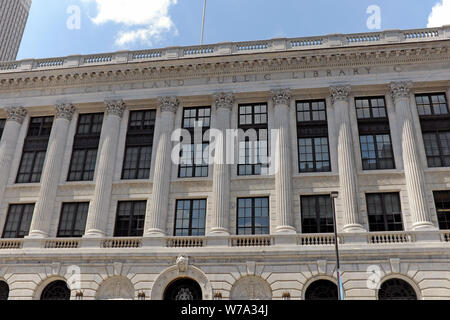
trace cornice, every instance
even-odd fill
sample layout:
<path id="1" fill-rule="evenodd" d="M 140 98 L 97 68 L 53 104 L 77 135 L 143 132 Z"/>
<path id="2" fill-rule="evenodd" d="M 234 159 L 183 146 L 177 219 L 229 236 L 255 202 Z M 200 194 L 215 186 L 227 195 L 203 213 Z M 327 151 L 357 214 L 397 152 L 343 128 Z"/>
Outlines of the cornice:
<path id="1" fill-rule="evenodd" d="M 176 79 L 180 80 L 207 77 L 231 76 L 235 75 L 286 72 L 290 71 L 295 72 L 321 69 L 334 68 L 412 64 L 450 61 L 449 41 L 438 41 L 430 43 L 411 43 L 407 44 L 313 50 L 297 52 L 275 52 L 240 55 L 178 60 L 169 60 L 150 62 L 140 62 L 124 64 L 100 65 L 96 66 L 9 73 L 0 74 L 0 91 L 29 90 L 33 89 L 87 86 L 93 84 L 99 85 Z"/>

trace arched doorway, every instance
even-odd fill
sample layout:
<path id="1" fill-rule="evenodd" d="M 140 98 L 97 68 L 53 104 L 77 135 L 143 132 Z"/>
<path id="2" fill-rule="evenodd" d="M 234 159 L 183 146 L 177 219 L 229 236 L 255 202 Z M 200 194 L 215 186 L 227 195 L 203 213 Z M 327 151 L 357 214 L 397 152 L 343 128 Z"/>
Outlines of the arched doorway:
<path id="1" fill-rule="evenodd" d="M 305 293 L 305 300 L 338 300 L 338 288 L 336 284 L 331 281 L 327 280 L 317 280 L 309 285 Z"/>
<path id="2" fill-rule="evenodd" d="M 379 300 L 417 300 L 417 295 L 413 287 L 407 282 L 403 280 L 399 279 L 389 279 L 382 283 L 378 292 L 378 296 Z"/>
<path id="3" fill-rule="evenodd" d="M 71 292 L 67 285 L 68 284 L 64 281 L 59 280 L 53 282 L 46 286 L 42 292 L 40 300 L 70 300 Z"/>
<path id="4" fill-rule="evenodd" d="M 173 282 L 167 287 L 164 293 L 164 300 L 177 301 L 193 301 L 202 300 L 203 294 L 200 285 L 195 281 L 191 279 L 185 278 L 184 279 L 180 279 Z"/>
<path id="5" fill-rule="evenodd" d="M 9 296 L 9 287 L 7 283 L 3 281 L 0 281 L 0 301 L 8 300 Z"/>

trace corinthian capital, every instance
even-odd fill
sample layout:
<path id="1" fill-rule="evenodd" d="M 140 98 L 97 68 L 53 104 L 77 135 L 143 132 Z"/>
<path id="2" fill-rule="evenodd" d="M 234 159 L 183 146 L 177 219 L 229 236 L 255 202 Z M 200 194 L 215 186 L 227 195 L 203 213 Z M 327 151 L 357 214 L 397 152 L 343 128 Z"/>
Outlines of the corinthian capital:
<path id="1" fill-rule="evenodd" d="M 176 97 L 172 97 L 161 97 L 158 99 L 161 111 L 162 112 L 169 112 L 176 113 L 179 107 L 180 103 L 179 99 Z"/>
<path id="2" fill-rule="evenodd" d="M 22 124 L 24 120 L 28 113 L 27 110 L 22 107 L 11 107 L 5 109 L 7 113 L 7 120 L 10 121 L 14 121 L 20 123 L 18 124 Z"/>
<path id="3" fill-rule="evenodd" d="M 392 96 L 393 99 L 405 98 L 409 98 L 411 91 L 412 86 L 412 82 L 410 81 L 403 81 L 399 82 L 392 82 L 390 85 L 390 92 Z"/>
<path id="4" fill-rule="evenodd" d="M 229 110 L 231 110 L 234 104 L 235 100 L 233 93 L 219 93 L 214 96 L 216 108 L 218 109 L 221 108 Z"/>
<path id="5" fill-rule="evenodd" d="M 107 100 L 109 101 L 105 101 L 106 109 L 106 114 L 108 115 L 112 115 L 117 116 L 121 118 L 123 117 L 123 114 L 126 108 L 126 105 L 124 101 L 122 100 Z"/>
<path id="6" fill-rule="evenodd" d="M 347 101 L 349 95 L 351 91 L 351 86 L 349 85 L 345 85 L 341 86 L 334 86 L 330 87 L 330 91 L 333 105 L 336 101 Z"/>
<path id="7" fill-rule="evenodd" d="M 75 106 L 73 104 L 67 103 L 61 103 L 63 104 L 59 104 L 55 105 L 56 113 L 56 119 L 60 118 L 65 119 L 69 121 L 71 121 L 76 110 Z"/>
<path id="8" fill-rule="evenodd" d="M 272 98 L 274 102 L 275 105 L 285 105 L 289 106 L 292 96 L 291 90 L 289 89 L 279 89 L 275 90 L 272 90 Z"/>

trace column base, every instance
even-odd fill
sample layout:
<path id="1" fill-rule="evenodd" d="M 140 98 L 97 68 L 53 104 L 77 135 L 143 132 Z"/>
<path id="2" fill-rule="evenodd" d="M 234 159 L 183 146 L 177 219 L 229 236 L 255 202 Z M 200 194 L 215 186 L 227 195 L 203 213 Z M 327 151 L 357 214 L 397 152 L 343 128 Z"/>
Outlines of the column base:
<path id="1" fill-rule="evenodd" d="M 212 228 L 208 234 L 206 235 L 209 237 L 226 237 L 230 236 L 230 233 L 228 229 L 222 228 Z"/>
<path id="2" fill-rule="evenodd" d="M 350 225 L 345 225 L 342 230 L 346 233 L 360 233 L 367 232 L 367 231 L 362 225 L 358 224 L 348 224 Z"/>
<path id="3" fill-rule="evenodd" d="M 49 237 L 49 234 L 45 232 L 38 230 L 34 230 L 30 232 L 28 236 L 25 237 L 25 239 L 45 239 Z"/>
<path id="4" fill-rule="evenodd" d="M 418 222 L 413 224 L 411 228 L 415 231 L 434 231 L 438 230 L 434 224 L 430 222 L 426 221 L 421 221 L 423 222 Z"/>
<path id="5" fill-rule="evenodd" d="M 92 238 L 96 239 L 100 238 L 104 238 L 106 237 L 106 233 L 100 230 L 99 230 L 92 229 L 87 231 L 83 238 Z"/>
<path id="6" fill-rule="evenodd" d="M 161 229 L 153 228 L 151 229 L 149 229 L 145 232 L 144 237 L 149 237 L 154 238 L 161 237 L 165 237 L 167 236 L 166 232 Z"/>
<path id="7" fill-rule="evenodd" d="M 278 226 L 276 229 L 276 233 L 279 234 L 286 234 L 290 235 L 293 234 L 297 234 L 297 230 L 294 227 L 290 226 Z"/>

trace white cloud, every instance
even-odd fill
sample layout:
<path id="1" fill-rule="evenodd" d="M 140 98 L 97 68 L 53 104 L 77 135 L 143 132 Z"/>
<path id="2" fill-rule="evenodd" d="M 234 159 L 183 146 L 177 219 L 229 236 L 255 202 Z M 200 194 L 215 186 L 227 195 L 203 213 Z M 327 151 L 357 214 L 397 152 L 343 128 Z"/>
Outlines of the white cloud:
<path id="1" fill-rule="evenodd" d="M 176 28 L 169 14 L 169 10 L 172 5 L 176 5 L 178 0 L 82 0 L 85 2 L 95 2 L 97 6 L 97 16 L 91 19 L 95 24 L 99 25 L 111 22 L 118 24 L 123 25 L 123 29 L 117 34 L 116 45 L 122 46 L 139 41 L 151 46 L 153 42 L 160 40 L 165 33 L 173 32 L 176 33 Z"/>
<path id="2" fill-rule="evenodd" d="M 444 25 L 450 24 L 450 0 L 442 0 L 434 6 L 431 13 L 430 14 L 428 19 L 428 23 L 427 27 L 429 28 L 436 27 L 440 27 Z"/>

